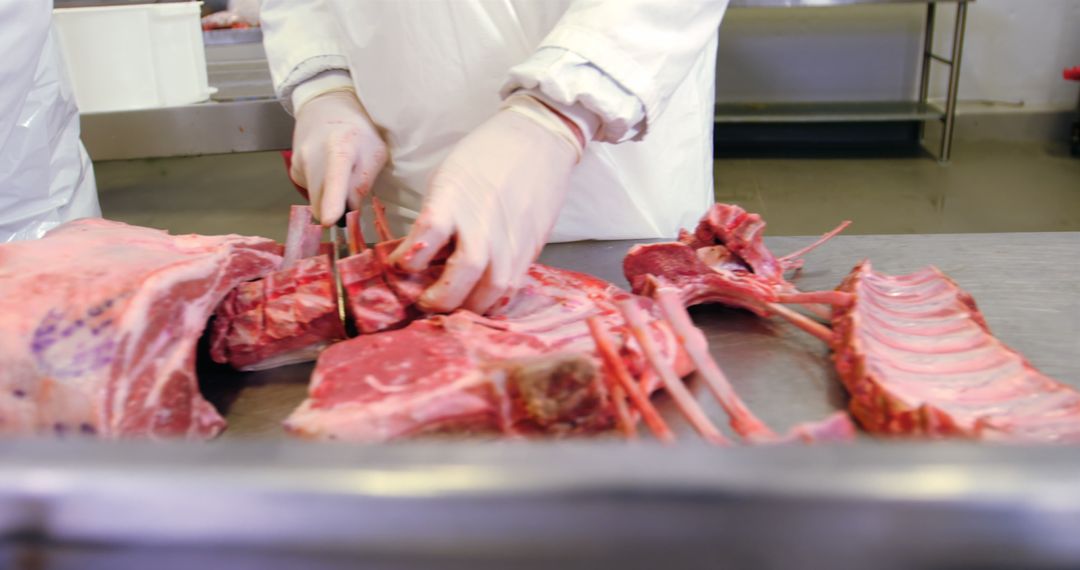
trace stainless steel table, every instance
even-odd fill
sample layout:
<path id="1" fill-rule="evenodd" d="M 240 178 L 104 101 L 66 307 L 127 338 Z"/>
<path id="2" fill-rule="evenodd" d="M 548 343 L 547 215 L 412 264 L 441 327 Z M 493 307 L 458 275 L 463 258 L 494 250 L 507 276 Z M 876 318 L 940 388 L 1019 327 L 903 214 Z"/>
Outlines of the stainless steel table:
<path id="1" fill-rule="evenodd" d="M 706 448 L 684 430 L 681 445 L 670 448 L 608 440 L 523 444 L 445 441 L 381 446 L 320 445 L 282 440 L 276 423 L 302 396 L 307 367 L 298 366 L 265 373 L 207 376 L 206 381 L 232 383 L 214 391 L 233 425 L 222 440 L 203 444 L 107 444 L 13 441 L 0 443 L 0 537 L 0 567 L 31 560 L 30 568 L 145 567 L 188 568 L 223 559 L 248 568 L 351 568 L 361 564 L 391 568 L 626 567 L 897 568 L 1072 568 L 1080 566 L 1080 455 L 1076 448 L 1040 448 L 864 441 L 845 447 Z M 1080 233 L 1030 234 L 841 237 L 812 255 L 798 282 L 807 290 L 834 286 L 857 260 L 870 256 L 880 270 L 902 272 L 933 262 L 975 295 L 995 333 L 1046 372 L 1075 385 L 1080 379 L 1080 273 Z M 776 429 L 820 416 L 845 405 L 823 345 L 788 325 L 725 309 L 705 307 L 693 311 L 696 322 L 706 330 L 715 354 L 748 404 Z M 599 242 L 548 246 L 542 260 L 621 282 L 619 265 L 627 242 Z M 777 238 L 766 241 L 777 253 L 794 249 L 807 239 Z M 694 386 L 711 414 L 720 411 Z"/>
<path id="2" fill-rule="evenodd" d="M 951 160 L 960 70 L 966 27 L 968 4 L 971 0 L 731 0 L 731 8 L 809 8 L 863 5 L 893 6 L 916 4 L 926 4 L 926 13 L 924 21 L 923 55 L 919 78 L 918 96 L 914 101 L 753 104 L 716 103 L 715 120 L 722 123 L 827 122 L 879 122 L 940 120 L 943 124 L 938 157 L 942 164 Z M 935 53 L 933 44 L 938 3 L 956 4 L 956 11 L 950 57 L 946 58 Z M 931 66 L 935 61 L 950 68 L 944 107 L 939 109 L 928 101 Z"/>

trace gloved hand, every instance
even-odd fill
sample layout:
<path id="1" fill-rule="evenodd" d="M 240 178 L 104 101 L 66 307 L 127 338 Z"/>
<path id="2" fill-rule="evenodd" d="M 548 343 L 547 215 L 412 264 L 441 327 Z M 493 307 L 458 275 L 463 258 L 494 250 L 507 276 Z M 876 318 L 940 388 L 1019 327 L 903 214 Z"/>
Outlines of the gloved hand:
<path id="1" fill-rule="evenodd" d="M 353 92 L 346 90 L 329 92 L 315 97 L 303 104 L 297 112 L 293 140 L 293 153 L 290 176 L 295 183 L 307 189 L 315 217 L 325 226 L 333 225 L 344 214 L 346 203 L 353 209 L 359 208 L 361 198 L 369 192 L 376 178 L 386 163 L 388 156 L 387 147 Z"/>
<path id="2" fill-rule="evenodd" d="M 404 271 L 423 271 L 437 252 L 453 240 L 453 251 L 439 280 L 425 291 L 418 303 L 427 311 L 443 312 L 462 307 L 482 314 L 515 288 L 544 245 L 564 201 L 568 177 L 581 156 L 585 139 L 575 124 L 529 96 L 520 94 L 509 97 L 501 110 L 461 140 L 435 172 L 421 212 L 407 237 L 388 259 Z"/>

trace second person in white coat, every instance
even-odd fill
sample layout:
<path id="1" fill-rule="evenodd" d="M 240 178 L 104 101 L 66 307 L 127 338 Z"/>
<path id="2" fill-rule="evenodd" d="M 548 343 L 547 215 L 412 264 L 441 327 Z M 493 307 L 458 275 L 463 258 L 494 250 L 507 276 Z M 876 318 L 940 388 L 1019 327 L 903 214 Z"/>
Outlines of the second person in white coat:
<path id="1" fill-rule="evenodd" d="M 461 306 L 482 313 L 514 288 L 547 241 L 673 237 L 679 228 L 691 225 L 712 201 L 711 123 L 713 114 L 716 36 L 728 0 L 265 0 L 263 10 L 264 39 L 277 94 L 296 118 L 291 177 L 308 190 L 316 214 L 325 225 L 333 222 L 371 190 L 384 201 L 396 232 L 413 226 L 391 260 L 408 270 L 422 270 L 437 251 L 452 241 L 454 250 L 441 279 L 426 291 L 420 302 L 429 310 L 448 311 Z"/>
<path id="2" fill-rule="evenodd" d="M 0 208 L 0 243 L 39 238 L 53 228 L 76 218 L 101 216 L 92 164 L 80 140 L 80 118 L 56 33 L 52 23 L 52 1 L 0 0 L 0 52 L 4 58 L 0 66 Z"/>

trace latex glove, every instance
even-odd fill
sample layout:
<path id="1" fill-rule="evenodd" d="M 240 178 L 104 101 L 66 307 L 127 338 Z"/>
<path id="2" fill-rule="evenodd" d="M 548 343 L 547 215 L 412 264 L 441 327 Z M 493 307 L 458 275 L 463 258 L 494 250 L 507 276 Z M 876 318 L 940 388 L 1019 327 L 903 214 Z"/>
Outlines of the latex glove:
<path id="1" fill-rule="evenodd" d="M 543 247 L 564 201 L 568 178 L 583 152 L 584 138 L 574 124 L 527 95 L 515 95 L 506 100 L 505 107 L 461 140 L 433 174 L 421 213 L 403 242 L 388 259 L 404 271 L 423 271 L 437 252 L 453 240 L 453 251 L 439 280 L 425 291 L 418 302 L 424 310 L 443 313 L 461 307 L 483 314 L 518 284 Z"/>
<path id="2" fill-rule="evenodd" d="M 326 93 L 315 97 L 304 103 L 297 112 L 293 140 L 293 157 L 289 175 L 295 183 L 307 189 L 315 217 L 325 226 L 332 225 L 343 216 L 347 204 L 353 209 L 359 209 L 361 198 L 367 194 L 388 159 L 387 147 L 353 92 L 346 90 Z"/>

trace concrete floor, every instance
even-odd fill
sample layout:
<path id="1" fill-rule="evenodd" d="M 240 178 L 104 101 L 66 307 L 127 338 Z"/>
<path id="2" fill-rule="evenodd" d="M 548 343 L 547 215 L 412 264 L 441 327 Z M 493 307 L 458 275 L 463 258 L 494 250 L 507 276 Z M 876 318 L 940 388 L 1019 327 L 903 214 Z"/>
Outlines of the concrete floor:
<path id="1" fill-rule="evenodd" d="M 715 162 L 716 200 L 736 203 L 764 215 L 771 234 L 818 234 L 843 218 L 855 221 L 848 233 L 879 234 L 1001 232 L 1080 230 L 1080 160 L 1035 143 L 959 142 L 952 162 L 944 166 L 929 158 L 817 159 L 734 159 Z"/>
<path id="2" fill-rule="evenodd" d="M 1080 160 L 1068 157 L 1063 150 L 1035 143 L 978 142 L 958 141 L 952 164 L 943 166 L 929 158 L 729 159 L 715 161 L 716 199 L 739 204 L 766 217 L 771 235 L 801 235 L 821 233 L 843 218 L 855 221 L 850 233 L 946 233 L 1080 230 Z M 288 205 L 300 201 L 276 152 L 190 158 L 106 162 L 95 165 L 103 210 L 106 217 L 177 232 L 219 233 L 225 230 L 283 239 Z"/>
<path id="3" fill-rule="evenodd" d="M 279 153 L 273 152 L 207 156 L 203 157 L 114 161 L 95 164 L 100 200 L 104 217 L 143 226 L 163 228 L 175 233 L 199 233 L 210 234 L 228 232 L 266 236 L 278 240 L 284 240 L 289 205 L 303 203 L 302 198 L 291 185 Z"/>

